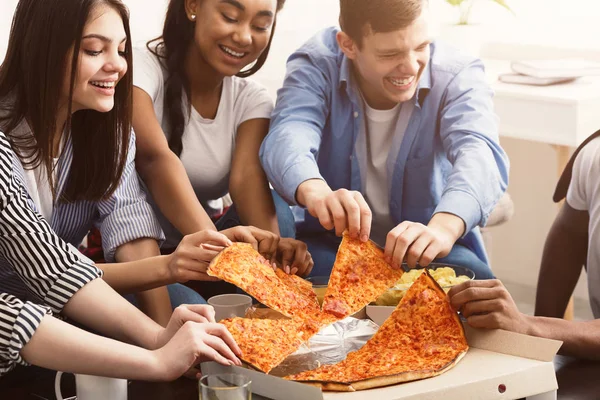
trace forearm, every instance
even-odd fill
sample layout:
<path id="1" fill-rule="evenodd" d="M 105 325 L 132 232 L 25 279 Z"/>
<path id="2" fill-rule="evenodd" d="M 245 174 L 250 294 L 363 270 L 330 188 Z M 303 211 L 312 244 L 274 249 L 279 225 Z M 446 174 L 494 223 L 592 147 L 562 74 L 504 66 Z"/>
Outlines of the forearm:
<path id="1" fill-rule="evenodd" d="M 158 337 L 162 331 L 162 327 L 153 321 L 111 288 L 101 279 L 96 279 L 86 285 L 75 294 L 64 307 L 63 314 L 77 322 L 93 330 L 122 341 L 135 344 L 148 349 L 153 349 L 157 347 Z"/>
<path id="2" fill-rule="evenodd" d="M 560 318 L 564 315 L 566 307 L 578 280 L 587 252 L 587 237 L 566 228 L 563 224 L 559 215 L 550 230 L 544 247 L 537 287 L 535 311 L 535 315 L 540 316 Z"/>
<path id="3" fill-rule="evenodd" d="M 154 200 L 165 217 L 184 235 L 190 234 L 205 229 L 217 230 L 213 223 L 198 200 L 188 178 L 184 166 L 174 153 L 169 153 L 150 161 L 138 163 L 137 168 L 141 176 L 151 193 Z"/>
<path id="4" fill-rule="evenodd" d="M 140 309 L 147 315 L 162 326 L 166 326 L 172 314 L 172 306 L 170 300 L 168 291 L 166 286 L 162 286 L 156 288 L 135 293 Z M 161 255 L 156 240 L 146 238 L 142 238 L 119 247 L 116 252 L 115 256 L 116 262 L 131 262 Z"/>
<path id="5" fill-rule="evenodd" d="M 527 316 L 530 325 L 528 334 L 534 336 L 563 341 L 563 345 L 560 349 L 559 353 L 564 355 L 593 360 L 600 360 L 600 320 L 586 321 L 569 321 L 558 318 L 537 317 Z"/>
<path id="6" fill-rule="evenodd" d="M 43 319 L 32 338 L 21 351 L 21 356 L 29 363 L 50 369 L 77 373 L 115 377 L 128 379 L 151 380 L 160 379 L 159 366 L 152 352 L 144 349 L 90 333 L 47 315 Z"/>
<path id="7" fill-rule="evenodd" d="M 258 228 L 272 232 L 279 235 L 279 228 L 275 208 L 268 183 L 262 169 L 258 170 L 248 171 L 242 176 L 230 185 L 230 191 L 232 198 L 243 225 L 254 226 Z"/>

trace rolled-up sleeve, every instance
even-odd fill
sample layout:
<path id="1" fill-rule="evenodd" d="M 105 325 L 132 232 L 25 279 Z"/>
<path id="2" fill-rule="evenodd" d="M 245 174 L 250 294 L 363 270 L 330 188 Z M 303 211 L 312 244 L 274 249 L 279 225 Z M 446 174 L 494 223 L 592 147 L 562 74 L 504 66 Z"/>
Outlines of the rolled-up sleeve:
<path id="1" fill-rule="evenodd" d="M 287 64 L 287 73 L 283 86 L 278 92 L 277 103 L 272 115 L 270 130 L 261 147 L 260 154 L 262 165 L 271 183 L 278 193 L 290 204 L 297 204 L 295 196 L 298 186 L 303 182 L 310 179 L 324 179 L 320 173 L 316 158 L 321 142 L 322 132 L 327 121 L 329 100 L 327 88 L 331 87 L 327 81 L 326 74 L 310 57 L 303 52 L 297 52 L 290 57 Z"/>
<path id="2" fill-rule="evenodd" d="M 76 292 L 91 281 L 102 276 L 102 271 L 77 251 L 72 251 L 68 245 L 54 233 L 47 221 L 29 205 L 28 196 L 23 186 L 15 178 L 13 167 L 15 156 L 4 134 L 0 134 L 0 268 L 10 268 L 14 270 L 31 292 L 44 301 L 44 306 L 48 306 L 51 311 L 59 314 L 66 304 Z M 23 363 L 18 352 L 30 339 L 48 308 L 29 302 L 23 302 L 10 294 L 0 293 L 0 374 L 14 367 L 15 363 Z"/>
<path id="3" fill-rule="evenodd" d="M 37 329 L 45 314 L 50 313 L 49 309 L 30 302 L 23 302 L 15 297 L 5 293 L 0 293 L 0 375 L 7 373 L 17 365 L 31 365 L 21 358 L 20 351 L 29 341 Z"/>
<path id="4" fill-rule="evenodd" d="M 102 239 L 105 260 L 113 263 L 115 252 L 120 246 L 140 238 L 152 238 L 160 242 L 164 241 L 164 234 L 150 204 L 146 201 L 146 195 L 141 187 L 135 167 L 135 136 L 132 132 L 129 147 L 127 161 L 118 187 L 109 199 L 99 202 L 98 207 L 100 218 L 99 222 Z"/>
<path id="5" fill-rule="evenodd" d="M 498 124 L 493 105 L 493 93 L 486 81 L 483 64 L 478 60 L 471 63 L 458 73 L 448 86 L 440 124 L 440 133 L 444 148 L 452 166 L 445 189 L 435 211 L 454 214 L 464 220 L 466 228 L 465 234 L 469 232 L 476 226 L 484 226 L 491 211 L 508 186 L 509 160 L 499 143 Z"/>

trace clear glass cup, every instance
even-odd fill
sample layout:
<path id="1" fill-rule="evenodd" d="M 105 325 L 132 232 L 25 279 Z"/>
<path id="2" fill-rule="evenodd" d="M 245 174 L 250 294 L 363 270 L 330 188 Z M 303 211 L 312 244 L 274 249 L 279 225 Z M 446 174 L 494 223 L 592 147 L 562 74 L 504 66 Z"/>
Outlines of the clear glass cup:
<path id="1" fill-rule="evenodd" d="M 237 374 L 219 374 L 215 375 L 207 375 L 201 378 L 199 382 L 199 400 L 251 400 L 251 380 L 245 376 Z"/>

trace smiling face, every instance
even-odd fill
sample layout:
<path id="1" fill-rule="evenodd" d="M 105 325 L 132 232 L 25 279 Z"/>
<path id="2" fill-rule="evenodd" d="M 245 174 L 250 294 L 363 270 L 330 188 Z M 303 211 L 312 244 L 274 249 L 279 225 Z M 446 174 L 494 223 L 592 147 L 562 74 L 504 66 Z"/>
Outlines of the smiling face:
<path id="1" fill-rule="evenodd" d="M 102 112 L 107 112 L 113 109 L 114 105 L 115 87 L 127 71 L 128 67 L 125 57 L 126 42 L 127 38 L 122 19 L 118 12 L 110 7 L 102 5 L 95 8 L 92 12 L 88 21 L 84 27 L 78 59 L 78 67 L 73 90 L 72 105 L 72 112 L 85 109 L 90 109 Z M 70 84 L 70 63 L 73 49 L 67 58 L 68 62 L 68 68 L 63 86 L 63 96 L 68 99 Z"/>
<path id="2" fill-rule="evenodd" d="M 224 76 L 234 76 L 258 58 L 268 45 L 276 13 L 277 0 L 186 0 L 186 10 L 189 20 L 195 21 L 194 42 L 197 51 L 210 66 L 220 74 Z"/>
<path id="3" fill-rule="evenodd" d="M 348 58 L 352 60 L 355 73 L 362 93 L 369 106 L 378 109 L 391 109 L 397 104 L 411 99 L 414 95 L 424 69 L 429 61 L 430 51 L 429 15 L 427 11 L 423 11 L 419 17 L 406 28 L 391 32 L 375 33 L 368 26 L 360 46 L 342 31 L 338 35 L 338 43 Z"/>

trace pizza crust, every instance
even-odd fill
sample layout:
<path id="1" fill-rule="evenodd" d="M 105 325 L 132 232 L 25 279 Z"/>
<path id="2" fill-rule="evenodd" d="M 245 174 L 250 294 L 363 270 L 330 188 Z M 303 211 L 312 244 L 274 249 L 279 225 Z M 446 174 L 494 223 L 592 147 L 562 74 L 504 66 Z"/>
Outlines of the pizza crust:
<path id="1" fill-rule="evenodd" d="M 328 391 L 351 392 L 389 386 L 433 377 L 444 373 L 452 368 L 466 355 L 467 351 L 463 351 L 453 361 L 449 363 L 443 368 L 437 371 L 428 371 L 406 372 L 393 375 L 376 377 L 347 383 L 342 382 L 308 381 L 297 381 L 299 382 L 320 388 L 324 391 Z"/>

